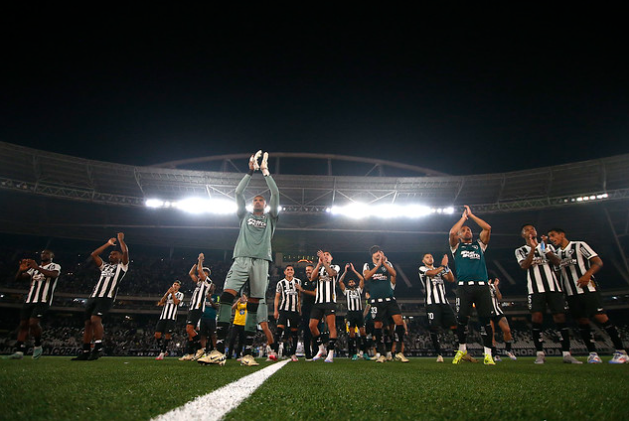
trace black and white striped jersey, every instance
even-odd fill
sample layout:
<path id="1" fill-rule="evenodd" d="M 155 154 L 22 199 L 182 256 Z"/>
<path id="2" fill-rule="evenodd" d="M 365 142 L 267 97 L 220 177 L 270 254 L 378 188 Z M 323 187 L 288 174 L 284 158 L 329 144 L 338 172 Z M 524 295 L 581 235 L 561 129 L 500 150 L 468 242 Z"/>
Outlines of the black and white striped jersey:
<path id="1" fill-rule="evenodd" d="M 178 307 L 182 307 L 183 303 L 184 294 L 179 291 L 175 293 L 175 297 L 178 299 L 179 303 L 177 304 L 174 303 L 173 294 L 171 293 L 169 294 L 163 307 L 162 312 L 160 316 L 160 320 L 176 320 L 177 313 Z"/>
<path id="2" fill-rule="evenodd" d="M 500 316 L 504 315 L 504 313 L 501 308 L 500 302 L 497 297 L 496 292 L 496 288 L 493 283 L 490 283 L 489 286 L 493 310 L 494 312 L 494 316 Z"/>
<path id="3" fill-rule="evenodd" d="M 554 271 L 551 263 L 548 259 L 545 252 L 542 251 L 542 246 L 540 242 L 536 248 L 531 265 L 527 270 L 527 284 L 528 294 L 551 292 L 563 292 L 560 283 Z M 515 254 L 518 264 L 525 260 L 531 251 L 531 246 L 525 245 L 515 250 Z M 554 247 L 550 244 L 545 246 L 546 249 L 555 252 Z"/>
<path id="4" fill-rule="evenodd" d="M 299 312 L 299 308 L 298 293 L 297 285 L 301 285 L 301 281 L 297 278 L 294 278 L 289 281 L 285 278 L 277 282 L 276 289 L 276 293 L 280 293 L 280 302 L 278 308 L 279 311 Z"/>
<path id="5" fill-rule="evenodd" d="M 570 241 L 565 248 L 557 248 L 555 252 L 561 261 L 560 266 L 561 279 L 564 291 L 568 296 L 579 294 L 589 293 L 597 291 L 593 276 L 585 288 L 579 287 L 577 283 L 578 279 L 585 274 L 590 267 L 589 259 L 599 255 L 586 243 L 582 241 Z"/>
<path id="6" fill-rule="evenodd" d="M 363 291 L 361 287 L 357 287 L 352 289 L 346 287 L 343 292 L 347 299 L 347 311 L 363 311 L 363 306 L 362 293 Z"/>
<path id="7" fill-rule="evenodd" d="M 340 267 L 337 265 L 330 265 L 330 267 L 336 271 L 337 275 L 331 278 L 324 267 L 321 267 L 317 281 L 316 295 L 315 300 L 315 304 L 332 303 L 336 303 L 336 283 L 338 275 L 340 271 Z"/>
<path id="8" fill-rule="evenodd" d="M 105 263 L 104 260 L 99 269 L 101 271 L 101 275 L 90 297 L 93 298 L 106 298 L 115 299 L 120 283 L 128 270 L 128 264 L 123 264 L 122 262 L 115 264 Z"/>
<path id="9" fill-rule="evenodd" d="M 445 285 L 442 276 L 448 272 L 444 269 L 432 277 L 427 275 L 427 271 L 435 269 L 424 266 L 419 266 L 419 277 L 421 282 L 425 289 L 425 305 L 436 304 L 449 304 L 446 295 Z"/>
<path id="10" fill-rule="evenodd" d="M 27 272 L 31 277 L 31 283 L 29 292 L 26 297 L 25 303 L 46 303 L 50 305 L 52 304 L 54 293 L 59 276 L 55 277 L 47 277 L 36 269 L 31 268 Z M 61 272 L 61 266 L 52 262 L 44 266 L 41 266 L 42 269 L 52 271 L 59 271 L 59 275 Z"/>
<path id="11" fill-rule="evenodd" d="M 210 288 L 212 283 L 211 279 L 208 276 L 205 281 L 198 278 L 198 281 L 192 295 L 190 303 L 190 310 L 205 310 L 206 298 L 208 292 Z"/>

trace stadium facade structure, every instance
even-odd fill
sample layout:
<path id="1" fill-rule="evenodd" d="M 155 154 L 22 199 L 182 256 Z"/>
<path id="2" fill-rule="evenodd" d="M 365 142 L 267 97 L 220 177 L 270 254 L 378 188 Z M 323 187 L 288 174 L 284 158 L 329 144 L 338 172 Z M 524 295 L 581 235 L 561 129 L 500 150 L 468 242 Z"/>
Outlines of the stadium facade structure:
<path id="1" fill-rule="evenodd" d="M 447 253 L 447 233 L 466 203 L 493 226 L 489 271 L 492 276 L 499 276 L 524 300 L 524 274 L 515 263 L 512 251 L 521 244 L 520 227 L 525 222 L 535 224 L 540 232 L 554 226 L 564 227 L 570 238 L 588 241 L 603 258 L 605 266 L 602 272 L 608 295 L 629 294 L 629 267 L 627 257 L 629 242 L 629 155 L 620 155 L 607 158 L 515 172 L 460 176 L 447 175 L 430 169 L 374 159 L 320 154 L 294 153 L 271 153 L 270 165 L 280 190 L 282 211 L 274 242 L 274 250 L 280 255 L 313 255 L 318 248 L 329 248 L 339 257 L 365 256 L 370 245 L 379 244 L 406 269 L 403 280 L 408 288 L 417 284 L 415 270 L 424 251 L 439 255 Z M 233 199 L 235 188 L 246 169 L 248 154 L 200 158 L 141 167 L 89 160 L 0 142 L 0 233 L 98 241 L 108 238 L 118 230 L 123 230 L 132 244 L 160 245 L 185 248 L 223 250 L 227 257 L 239 229 L 234 215 L 186 215 L 175 209 L 150 209 L 145 206 L 146 199 L 178 200 L 189 196 Z M 358 201 L 367 205 L 420 203 L 433 207 L 455 207 L 455 215 L 431 215 L 423 218 L 386 220 L 377 218 L 356 220 L 333 216 L 328 211 L 333 205 L 344 205 Z M 313 164 L 302 167 L 317 168 L 321 174 L 282 173 L 285 169 L 299 160 Z M 247 192 L 251 196 L 268 193 L 262 177 L 254 177 Z M 349 166 L 358 176 L 345 174 Z"/>

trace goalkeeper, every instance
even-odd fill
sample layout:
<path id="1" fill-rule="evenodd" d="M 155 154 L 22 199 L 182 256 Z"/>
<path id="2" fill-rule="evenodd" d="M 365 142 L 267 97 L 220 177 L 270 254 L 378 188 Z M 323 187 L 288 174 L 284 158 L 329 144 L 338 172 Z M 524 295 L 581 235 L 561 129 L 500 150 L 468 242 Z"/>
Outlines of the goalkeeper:
<path id="1" fill-rule="evenodd" d="M 250 282 L 250 295 L 247 305 L 247 316 L 245 324 L 245 352 L 240 364 L 250 366 L 259 365 L 251 354 L 257 319 L 257 311 L 260 300 L 264 298 L 268 283 L 268 275 L 269 263 L 272 259 L 271 241 L 278 219 L 279 191 L 268 170 L 268 153 L 265 152 L 259 165 L 258 160 L 262 155 L 262 151 L 258 151 L 249 161 L 249 172 L 243 178 L 235 190 L 235 194 L 238 208 L 237 213 L 240 220 L 240 229 L 238 238 L 235 245 L 232 265 L 227 275 L 223 292 L 220 298 L 220 307 L 218 312 L 217 329 L 217 348 L 206 357 L 199 359 L 201 364 L 225 364 L 225 342 L 231 316 L 231 308 L 236 296 L 248 279 Z M 270 211 L 265 214 L 266 202 L 264 196 L 258 195 L 253 198 L 253 212 L 246 211 L 244 192 L 256 170 L 261 170 L 270 192 Z"/>

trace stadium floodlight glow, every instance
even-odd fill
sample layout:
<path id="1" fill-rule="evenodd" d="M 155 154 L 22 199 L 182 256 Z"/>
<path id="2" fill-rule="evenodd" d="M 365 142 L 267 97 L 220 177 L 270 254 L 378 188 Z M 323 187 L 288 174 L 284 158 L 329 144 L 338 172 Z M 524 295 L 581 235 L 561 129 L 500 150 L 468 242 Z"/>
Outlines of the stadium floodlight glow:
<path id="1" fill-rule="evenodd" d="M 434 214 L 450 214 L 454 213 L 454 207 L 439 208 L 435 208 L 424 205 L 416 204 L 403 205 L 389 204 L 371 205 L 359 202 L 355 202 L 344 206 L 334 206 L 330 209 L 329 213 L 336 216 L 342 216 L 354 219 L 361 219 L 369 217 L 373 217 L 385 219 L 400 218 L 419 218 Z"/>
<path id="2" fill-rule="evenodd" d="M 573 202 L 587 202 L 597 200 L 603 200 L 608 198 L 610 196 L 606 193 L 601 193 L 603 194 L 594 194 L 568 198 L 564 199 L 563 200 L 564 203 Z"/>
<path id="3" fill-rule="evenodd" d="M 159 208 L 164 207 L 165 202 L 159 199 L 147 199 L 145 202 L 145 206 L 146 206 L 150 208 Z"/>
<path id="4" fill-rule="evenodd" d="M 252 204 L 248 204 L 247 206 L 246 204 L 246 210 L 249 212 L 253 213 L 253 206 Z M 270 212 L 271 209 L 269 205 L 266 205 L 264 209 L 265 214 L 266 213 Z M 277 212 L 285 211 L 286 209 L 281 206 L 278 206 Z M 237 210 L 234 210 L 234 214 L 236 211 Z"/>
<path id="5" fill-rule="evenodd" d="M 191 197 L 176 201 L 165 201 L 153 198 L 145 200 L 145 206 L 152 208 L 175 208 L 187 213 L 194 214 L 219 214 L 223 215 L 230 214 L 235 214 L 237 209 L 235 202 L 224 199 L 215 199 L 195 197 Z"/>

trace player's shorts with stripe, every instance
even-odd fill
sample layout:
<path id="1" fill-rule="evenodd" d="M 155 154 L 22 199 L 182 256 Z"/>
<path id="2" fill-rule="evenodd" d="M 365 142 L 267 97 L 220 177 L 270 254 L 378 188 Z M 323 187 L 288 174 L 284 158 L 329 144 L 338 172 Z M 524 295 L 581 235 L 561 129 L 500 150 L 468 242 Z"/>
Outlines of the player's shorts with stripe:
<path id="1" fill-rule="evenodd" d="M 325 316 L 331 315 L 336 313 L 336 303 L 317 303 L 319 304 L 314 304 L 310 315 L 310 319 L 320 320 Z"/>
<path id="2" fill-rule="evenodd" d="M 487 283 L 480 281 L 482 282 L 472 284 L 460 282 L 456 291 L 456 300 L 457 316 L 466 318 L 471 316 L 473 305 L 475 306 L 478 317 L 492 318 L 494 314 L 489 287 Z"/>
<path id="3" fill-rule="evenodd" d="M 281 325 L 293 328 L 298 328 L 300 324 L 300 316 L 298 312 L 282 311 L 280 309 L 276 325 Z"/>
<path id="4" fill-rule="evenodd" d="M 20 313 L 20 319 L 24 320 L 32 318 L 37 318 L 41 319 L 49 308 L 48 303 L 25 303 L 22 307 Z"/>
<path id="5" fill-rule="evenodd" d="M 262 259 L 258 259 L 247 257 L 235 257 L 225 280 L 224 290 L 231 289 L 236 291 L 240 291 L 246 282 L 250 280 L 250 297 L 255 298 L 264 298 L 268 284 L 268 275 L 269 261 Z"/>
<path id="6" fill-rule="evenodd" d="M 170 334 L 174 331 L 176 324 L 175 320 L 169 319 L 161 319 L 157 322 L 156 326 L 155 331 L 158 332 Z"/>
<path id="7" fill-rule="evenodd" d="M 530 312 L 533 313 L 540 312 L 545 313 L 547 306 L 551 313 L 552 314 L 560 314 L 566 312 L 566 301 L 563 293 L 559 292 L 545 292 L 541 293 L 528 294 L 528 307 Z"/>
<path id="8" fill-rule="evenodd" d="M 598 290 L 590 293 L 576 294 L 571 296 L 567 296 L 567 300 L 570 312 L 574 319 L 586 318 L 590 318 L 598 314 L 605 314 L 605 310 L 604 310 L 601 297 Z"/>
<path id="9" fill-rule="evenodd" d="M 346 317 L 346 322 L 349 323 L 350 328 L 352 328 L 356 327 L 360 328 L 364 327 L 364 322 L 363 311 L 348 311 Z"/>
<path id="10" fill-rule="evenodd" d="M 449 304 L 428 304 L 426 308 L 427 319 L 429 328 L 434 329 L 440 327 L 447 329 L 453 326 L 456 326 L 456 317 L 452 308 Z"/>
<path id="11" fill-rule="evenodd" d="M 203 314 L 203 310 L 199 309 L 194 309 L 196 310 L 191 310 L 189 311 L 187 316 L 186 323 L 188 325 L 192 325 L 196 328 Z"/>
<path id="12" fill-rule="evenodd" d="M 388 299 L 384 299 L 383 298 L 381 302 L 380 299 L 371 299 L 369 302 L 371 306 L 372 315 L 375 315 L 374 320 L 376 322 L 386 322 L 390 317 L 401 314 L 401 311 L 397 302 L 394 297 Z"/>
<path id="13" fill-rule="evenodd" d="M 112 307 L 114 303 L 114 299 L 99 297 L 95 298 L 89 298 L 87 302 L 84 314 L 85 320 L 89 320 L 93 315 L 96 316 L 103 317 L 108 314 Z"/>

